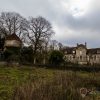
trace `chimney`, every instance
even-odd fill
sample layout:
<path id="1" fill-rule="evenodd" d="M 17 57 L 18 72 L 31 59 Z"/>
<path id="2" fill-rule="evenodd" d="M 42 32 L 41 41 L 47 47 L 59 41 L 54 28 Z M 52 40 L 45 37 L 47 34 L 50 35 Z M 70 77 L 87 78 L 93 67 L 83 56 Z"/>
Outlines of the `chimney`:
<path id="1" fill-rule="evenodd" d="M 78 47 L 78 42 L 77 45 Z"/>
<path id="2" fill-rule="evenodd" d="M 85 47 L 87 47 L 87 43 L 85 41 Z"/>

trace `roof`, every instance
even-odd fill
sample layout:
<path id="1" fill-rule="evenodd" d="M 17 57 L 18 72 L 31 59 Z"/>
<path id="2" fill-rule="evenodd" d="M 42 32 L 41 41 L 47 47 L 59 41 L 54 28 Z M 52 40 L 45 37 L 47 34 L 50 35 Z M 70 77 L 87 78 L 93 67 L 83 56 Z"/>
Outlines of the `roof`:
<path id="1" fill-rule="evenodd" d="M 81 44 L 77 44 L 77 47 L 67 47 L 63 48 L 63 52 L 67 54 L 73 54 L 74 53 L 75 54 L 76 53 L 76 49 L 79 49 L 77 48 L 82 47 L 84 49 L 85 48 L 86 49 L 86 53 L 87 55 L 100 54 L 100 48 L 95 48 L 87 49 L 86 45 Z M 73 53 L 73 51 L 74 51 L 74 52 Z"/>
<path id="2" fill-rule="evenodd" d="M 10 34 L 12 35 L 8 35 L 6 38 L 6 40 L 16 40 L 22 42 L 19 37 L 15 34 Z"/>
<path id="3" fill-rule="evenodd" d="M 68 54 L 73 54 L 73 51 L 76 51 L 76 47 L 68 47 L 64 49 L 64 53 L 65 52 Z"/>
<path id="4" fill-rule="evenodd" d="M 87 49 L 87 54 L 100 54 L 100 48 L 94 48 L 92 49 Z"/>
<path id="5" fill-rule="evenodd" d="M 77 48 L 82 47 L 82 48 L 86 48 L 86 45 L 81 44 L 77 44 Z"/>

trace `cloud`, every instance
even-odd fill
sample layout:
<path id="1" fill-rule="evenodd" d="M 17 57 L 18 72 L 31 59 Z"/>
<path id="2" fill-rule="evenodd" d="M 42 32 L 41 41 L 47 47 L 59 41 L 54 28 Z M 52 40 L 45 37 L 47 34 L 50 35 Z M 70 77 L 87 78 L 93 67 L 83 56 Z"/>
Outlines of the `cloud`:
<path id="1" fill-rule="evenodd" d="M 100 1 L 98 0 L 84 0 L 84 3 L 83 0 L 8 0 L 3 0 L 0 4 L 0 11 L 14 11 L 19 13 L 23 16 L 27 17 L 28 18 L 30 16 L 37 17 L 35 16 L 40 16 L 40 15 L 44 17 L 52 23 L 53 27 L 54 31 L 55 29 L 56 35 L 52 38 L 56 39 L 61 42 L 67 45 L 73 45 L 77 43 L 78 42 L 85 43 L 83 42 L 88 42 L 88 45 L 91 47 L 99 47 L 99 45 L 100 39 L 99 41 L 100 33 Z"/>

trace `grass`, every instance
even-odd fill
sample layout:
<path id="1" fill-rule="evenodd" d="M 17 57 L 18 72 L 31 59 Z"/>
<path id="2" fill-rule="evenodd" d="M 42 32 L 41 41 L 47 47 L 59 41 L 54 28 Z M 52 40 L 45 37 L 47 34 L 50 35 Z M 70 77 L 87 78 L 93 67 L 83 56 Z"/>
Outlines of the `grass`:
<path id="1" fill-rule="evenodd" d="M 76 71 L 78 72 L 71 71 L 57 70 L 42 68 L 30 67 L 26 66 L 20 67 L 7 67 L 1 66 L 0 69 L 0 100 L 83 100 L 81 97 L 79 91 L 79 89 L 83 87 L 90 88 L 100 88 L 100 72 L 92 72 Z M 97 99 L 100 95 L 88 95 L 90 96 L 86 96 L 86 97 L 84 100 L 99 100 Z"/>

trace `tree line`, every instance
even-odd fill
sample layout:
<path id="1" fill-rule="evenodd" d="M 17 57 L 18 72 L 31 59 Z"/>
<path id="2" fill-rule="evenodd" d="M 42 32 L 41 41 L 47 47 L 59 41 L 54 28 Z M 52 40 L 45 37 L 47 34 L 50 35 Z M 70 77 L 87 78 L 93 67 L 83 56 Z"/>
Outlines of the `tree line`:
<path id="1" fill-rule="evenodd" d="M 0 15 L 0 37 L 1 39 L 3 35 L 5 37 L 11 34 L 15 34 L 21 39 L 22 43 L 28 45 L 28 47 L 23 47 L 20 54 L 22 54 L 21 59 L 22 60 L 26 58 L 28 60 L 26 61 L 31 61 L 35 64 L 37 62 L 41 62 L 45 64 L 47 59 L 48 59 L 49 53 L 55 49 L 55 48 L 61 50 L 61 49 L 63 46 L 63 45 L 55 40 L 51 40 L 51 38 L 55 33 L 50 22 L 41 16 L 34 18 L 35 17 L 30 17 L 27 19 L 19 14 L 20 13 L 12 12 L 2 12 Z"/>

